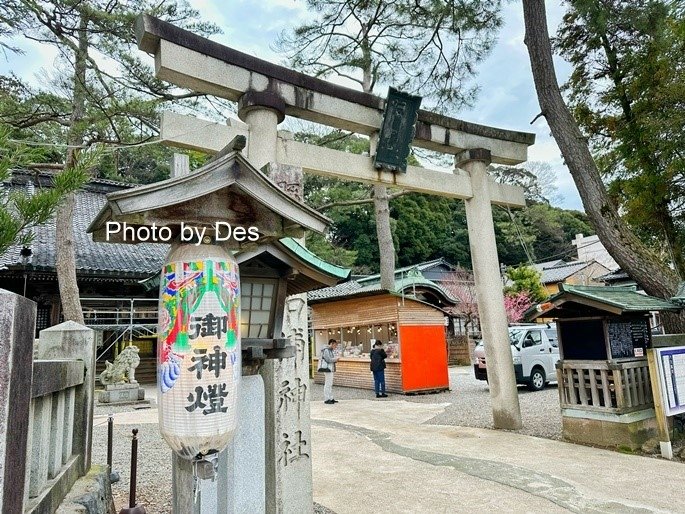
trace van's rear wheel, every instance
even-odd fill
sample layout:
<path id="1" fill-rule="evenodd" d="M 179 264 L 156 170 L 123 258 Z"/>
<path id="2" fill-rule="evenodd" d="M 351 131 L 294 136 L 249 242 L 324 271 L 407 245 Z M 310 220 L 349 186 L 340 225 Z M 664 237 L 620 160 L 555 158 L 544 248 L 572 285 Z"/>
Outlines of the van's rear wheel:
<path id="1" fill-rule="evenodd" d="M 543 369 L 539 367 L 535 367 L 531 372 L 531 375 L 529 380 L 528 385 L 529 390 L 533 391 L 537 391 L 541 390 L 545 387 L 546 377 L 545 373 Z"/>

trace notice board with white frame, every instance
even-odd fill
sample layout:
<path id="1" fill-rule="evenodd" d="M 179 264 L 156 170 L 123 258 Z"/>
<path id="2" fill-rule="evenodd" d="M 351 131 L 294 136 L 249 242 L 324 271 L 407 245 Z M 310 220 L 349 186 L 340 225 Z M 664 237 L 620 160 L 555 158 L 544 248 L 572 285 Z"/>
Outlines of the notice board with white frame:
<path id="1" fill-rule="evenodd" d="M 657 348 L 656 350 L 664 408 L 666 416 L 670 416 L 685 413 L 685 346 L 675 347 Z"/>

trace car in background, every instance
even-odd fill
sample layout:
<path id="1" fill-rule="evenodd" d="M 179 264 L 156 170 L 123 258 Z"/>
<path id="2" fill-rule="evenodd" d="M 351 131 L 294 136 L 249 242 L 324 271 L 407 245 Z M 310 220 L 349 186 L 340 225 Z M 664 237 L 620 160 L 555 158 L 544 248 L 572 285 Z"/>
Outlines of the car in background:
<path id="1" fill-rule="evenodd" d="M 543 389 L 548 382 L 556 380 L 556 364 L 559 359 L 559 351 L 556 327 L 548 324 L 520 324 L 510 326 L 508 330 L 513 364 L 517 384 L 527 385 L 529 389 L 535 391 Z M 484 344 L 488 343 L 482 341 L 475 347 L 474 354 L 476 361 L 474 365 L 474 373 L 477 380 L 487 380 L 487 365 Z"/>

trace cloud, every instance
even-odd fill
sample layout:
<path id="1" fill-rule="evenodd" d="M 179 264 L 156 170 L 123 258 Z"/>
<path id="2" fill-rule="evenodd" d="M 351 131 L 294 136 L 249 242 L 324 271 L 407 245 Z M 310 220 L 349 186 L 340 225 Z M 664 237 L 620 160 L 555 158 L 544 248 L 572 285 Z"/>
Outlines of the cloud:
<path id="1" fill-rule="evenodd" d="M 17 54 L 8 52 L 5 59 L 0 59 L 0 74 L 6 75 L 12 73 L 16 74 L 18 77 L 33 87 L 44 86 L 44 74 L 42 70 L 50 70 L 53 66 L 59 55 L 57 49 L 53 46 L 21 38 L 14 38 L 10 44 L 19 48 L 25 53 Z"/>

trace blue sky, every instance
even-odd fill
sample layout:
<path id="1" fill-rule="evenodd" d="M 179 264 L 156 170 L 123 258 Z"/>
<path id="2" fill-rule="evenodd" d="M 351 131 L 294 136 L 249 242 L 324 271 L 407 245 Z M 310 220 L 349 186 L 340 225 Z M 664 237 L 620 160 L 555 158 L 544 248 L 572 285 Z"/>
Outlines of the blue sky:
<path id="1" fill-rule="evenodd" d="M 540 118 L 531 126 L 530 122 L 540 111 L 534 87 L 526 48 L 523 42 L 524 32 L 522 9 L 519 1 L 505 3 L 503 10 L 504 26 L 501 30 L 498 43 L 489 58 L 478 66 L 478 75 L 475 79 L 481 90 L 474 108 L 460 112 L 457 116 L 466 120 L 499 127 L 536 133 L 536 144 L 529 149 L 529 160 L 548 162 L 554 170 L 560 195 L 557 206 L 573 209 L 582 209 L 582 205 L 574 184 L 544 119 Z M 281 62 L 284 57 L 271 51 L 271 46 L 281 31 L 295 26 L 310 18 L 303 0 L 233 0 L 229 2 L 218 0 L 194 0 L 190 3 L 199 10 L 204 19 L 213 21 L 223 29 L 223 34 L 212 37 L 217 41 L 247 53 L 275 62 Z M 11 56 L 9 61 L 0 60 L 0 72 L 14 71 L 18 76 L 29 80 L 39 74 L 42 67 L 50 69 L 56 55 L 52 49 L 41 48 L 37 43 L 21 43 L 27 51 L 24 56 Z M 554 33 L 564 12 L 560 2 L 546 2 L 550 30 Z M 570 65 L 557 58 L 557 75 L 562 82 L 570 72 Z"/>

